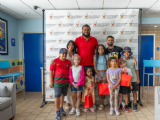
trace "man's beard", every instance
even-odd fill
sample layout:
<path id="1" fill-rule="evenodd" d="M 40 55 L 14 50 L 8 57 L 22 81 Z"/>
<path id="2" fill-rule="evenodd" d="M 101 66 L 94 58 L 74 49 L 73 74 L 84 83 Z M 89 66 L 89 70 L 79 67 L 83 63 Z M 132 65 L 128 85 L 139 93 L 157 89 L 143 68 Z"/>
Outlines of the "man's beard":
<path id="1" fill-rule="evenodd" d="M 90 36 L 90 32 L 88 35 L 86 35 L 83 33 L 81 34 L 85 37 L 89 37 Z"/>
<path id="2" fill-rule="evenodd" d="M 108 46 L 113 46 L 113 43 L 109 43 L 111 44 L 108 44 Z"/>

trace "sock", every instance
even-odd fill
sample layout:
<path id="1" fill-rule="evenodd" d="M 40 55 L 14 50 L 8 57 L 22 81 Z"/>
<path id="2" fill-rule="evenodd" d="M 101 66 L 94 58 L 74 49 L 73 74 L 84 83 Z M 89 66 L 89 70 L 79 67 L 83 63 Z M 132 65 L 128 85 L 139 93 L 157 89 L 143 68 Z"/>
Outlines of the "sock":
<path id="1" fill-rule="evenodd" d="M 76 109 L 76 112 L 80 110 L 78 109 Z"/>

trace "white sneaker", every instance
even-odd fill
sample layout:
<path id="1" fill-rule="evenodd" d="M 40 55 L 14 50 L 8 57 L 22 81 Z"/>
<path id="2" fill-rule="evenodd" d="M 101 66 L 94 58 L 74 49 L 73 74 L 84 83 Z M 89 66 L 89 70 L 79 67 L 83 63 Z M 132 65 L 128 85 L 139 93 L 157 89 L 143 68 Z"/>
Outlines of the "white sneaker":
<path id="1" fill-rule="evenodd" d="M 114 111 L 113 112 L 113 108 L 110 108 L 110 115 L 113 115 Z"/>
<path id="2" fill-rule="evenodd" d="M 104 107 L 101 103 L 98 108 L 99 110 L 103 110 L 103 106 Z"/>
<path id="3" fill-rule="evenodd" d="M 74 109 L 73 107 L 69 113 L 70 115 L 74 115 L 75 111 L 75 107 Z"/>
<path id="4" fill-rule="evenodd" d="M 116 108 L 115 107 L 115 112 L 118 117 L 120 114 L 118 109 Z"/>
<path id="5" fill-rule="evenodd" d="M 104 99 L 103 102 L 104 105 L 107 105 L 108 104 L 108 100 L 106 99 Z"/>
<path id="6" fill-rule="evenodd" d="M 81 114 L 79 109 L 76 109 L 76 116 L 80 116 Z"/>

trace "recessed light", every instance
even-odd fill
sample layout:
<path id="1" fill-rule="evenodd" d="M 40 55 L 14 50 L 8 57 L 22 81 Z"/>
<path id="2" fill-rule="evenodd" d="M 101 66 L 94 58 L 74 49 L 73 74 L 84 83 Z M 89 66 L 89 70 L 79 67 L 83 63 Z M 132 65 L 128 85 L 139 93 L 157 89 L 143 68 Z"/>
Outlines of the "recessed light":
<path id="1" fill-rule="evenodd" d="M 156 27 L 158 26 L 153 26 Z"/>

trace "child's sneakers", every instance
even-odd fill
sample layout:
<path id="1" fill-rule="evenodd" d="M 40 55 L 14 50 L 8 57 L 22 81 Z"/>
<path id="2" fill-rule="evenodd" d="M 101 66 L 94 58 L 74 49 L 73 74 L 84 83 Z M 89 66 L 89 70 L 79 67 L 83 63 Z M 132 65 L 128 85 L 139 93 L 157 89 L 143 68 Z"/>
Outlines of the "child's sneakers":
<path id="1" fill-rule="evenodd" d="M 81 114 L 79 109 L 76 109 L 76 116 L 80 116 Z"/>
<path id="2" fill-rule="evenodd" d="M 106 99 L 104 99 L 103 102 L 104 105 L 107 105 L 108 104 L 108 100 Z"/>
<path id="3" fill-rule="evenodd" d="M 128 101 L 128 107 L 131 108 L 131 106 L 132 102 Z"/>
<path id="4" fill-rule="evenodd" d="M 120 114 L 118 109 L 116 108 L 115 107 L 115 112 L 118 117 Z"/>
<path id="5" fill-rule="evenodd" d="M 136 112 L 137 110 L 137 104 L 135 102 L 133 105 L 133 111 Z"/>
<path id="6" fill-rule="evenodd" d="M 113 108 L 110 108 L 110 115 L 113 115 L 114 111 L 113 112 Z"/>
<path id="7" fill-rule="evenodd" d="M 99 110 L 103 110 L 103 106 L 104 107 L 101 103 L 98 108 Z"/>
<path id="8" fill-rule="evenodd" d="M 125 111 L 128 113 L 129 113 L 129 109 L 127 104 L 125 107 Z"/>
<path id="9" fill-rule="evenodd" d="M 75 111 L 75 107 L 74 109 L 73 107 L 69 113 L 70 115 L 74 115 Z"/>
<path id="10" fill-rule="evenodd" d="M 61 120 L 60 111 L 56 111 L 56 120 Z"/>
<path id="11" fill-rule="evenodd" d="M 121 112 L 123 107 L 122 104 L 121 104 L 119 108 L 120 113 Z"/>
<path id="12" fill-rule="evenodd" d="M 60 109 L 60 114 L 63 114 L 61 115 L 66 116 L 66 112 L 62 109 L 64 108 L 62 106 Z"/>

